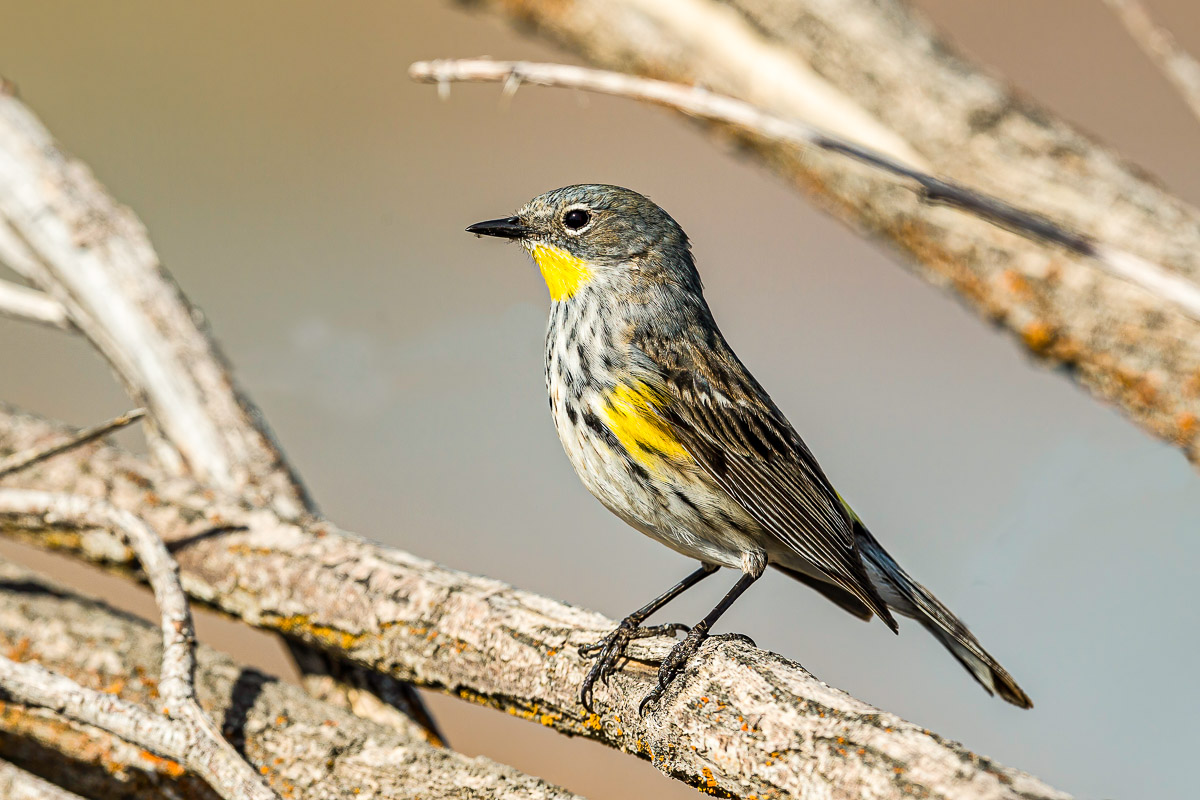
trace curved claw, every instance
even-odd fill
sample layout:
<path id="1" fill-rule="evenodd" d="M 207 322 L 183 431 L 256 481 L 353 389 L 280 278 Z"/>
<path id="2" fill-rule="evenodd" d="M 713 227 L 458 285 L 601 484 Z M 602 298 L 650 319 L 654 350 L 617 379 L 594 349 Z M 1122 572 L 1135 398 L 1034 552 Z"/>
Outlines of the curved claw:
<path id="1" fill-rule="evenodd" d="M 659 668 L 657 685 L 642 700 L 639 704 L 638 709 L 639 716 L 644 716 L 647 706 L 660 700 L 670 683 L 685 669 L 688 662 L 696 653 L 707 637 L 706 633 L 697 628 L 689 631 L 688 635 L 685 639 L 674 646 Z"/>
<path id="2" fill-rule="evenodd" d="M 594 655 L 602 651 L 609 637 L 606 637 L 596 642 L 580 645 L 578 649 L 578 654 L 585 659 L 589 659 Z"/>
<path id="3" fill-rule="evenodd" d="M 691 631 L 688 626 L 677 623 L 671 623 L 643 628 L 634 620 L 628 618 L 608 635 L 596 642 L 582 645 L 577 649 L 582 658 L 589 659 L 595 657 L 595 662 L 585 677 L 580 689 L 580 702 L 589 713 L 593 713 L 594 687 L 597 682 L 607 685 L 609 679 L 617 670 L 617 666 L 629 642 L 638 639 L 664 635 L 674 636 L 680 632 Z"/>
<path id="4" fill-rule="evenodd" d="M 644 697 L 639 704 L 638 709 L 638 713 L 639 717 L 644 717 L 646 708 L 650 704 L 658 701 L 661 697 L 663 690 L 663 686 L 656 686 L 653 690 Z"/>

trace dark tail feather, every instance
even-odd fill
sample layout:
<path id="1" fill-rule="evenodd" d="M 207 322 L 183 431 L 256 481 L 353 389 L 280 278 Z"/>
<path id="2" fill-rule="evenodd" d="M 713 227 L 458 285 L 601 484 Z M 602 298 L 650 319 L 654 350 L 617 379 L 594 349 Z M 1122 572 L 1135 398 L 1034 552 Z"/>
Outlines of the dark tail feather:
<path id="1" fill-rule="evenodd" d="M 1032 702 L 1004 668 L 985 650 L 965 625 L 923 586 L 908 575 L 861 524 L 855 524 L 856 534 L 869 570 L 882 578 L 889 585 L 878 587 L 894 610 L 917 620 L 932 633 L 990 694 L 999 694 L 1002 699 L 1023 708 L 1032 708 Z M 899 602 L 893 602 L 893 594 Z"/>
<path id="2" fill-rule="evenodd" d="M 771 565 L 785 574 L 819 592 L 832 602 L 848 612 L 864 620 L 871 620 L 875 615 L 871 608 L 854 594 L 840 587 L 793 569 L 776 564 Z"/>

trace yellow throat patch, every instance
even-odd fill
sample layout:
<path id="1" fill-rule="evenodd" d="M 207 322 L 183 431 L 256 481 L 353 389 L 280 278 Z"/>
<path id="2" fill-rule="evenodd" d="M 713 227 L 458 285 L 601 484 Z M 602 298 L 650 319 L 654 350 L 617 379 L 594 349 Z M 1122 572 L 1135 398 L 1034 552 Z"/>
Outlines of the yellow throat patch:
<path id="1" fill-rule="evenodd" d="M 541 272 L 553 301 L 560 301 L 568 299 L 575 294 L 577 290 L 591 278 L 591 273 L 584 261 L 560 248 L 539 244 L 533 246 L 530 251 Z"/>
<path id="2" fill-rule="evenodd" d="M 618 385 L 606 399 L 605 417 L 609 428 L 629 454 L 644 467 L 652 471 L 658 471 L 664 461 L 692 461 L 684 446 L 675 437 L 656 410 L 662 403 L 658 393 L 644 383 Z"/>

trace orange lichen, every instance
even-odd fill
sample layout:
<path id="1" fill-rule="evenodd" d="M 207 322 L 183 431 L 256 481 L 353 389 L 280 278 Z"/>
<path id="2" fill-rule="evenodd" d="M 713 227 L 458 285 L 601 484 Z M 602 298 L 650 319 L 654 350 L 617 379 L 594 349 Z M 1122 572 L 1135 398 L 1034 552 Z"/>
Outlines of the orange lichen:
<path id="1" fill-rule="evenodd" d="M 1054 342 L 1056 335 L 1054 327 L 1042 320 L 1036 320 L 1023 327 L 1020 334 L 1025 345 L 1031 350 L 1036 353 L 1042 354 L 1046 353 Z"/>
<path id="2" fill-rule="evenodd" d="M 31 648 L 31 640 L 27 637 L 21 637 L 13 647 L 9 649 L 7 655 L 10 660 L 19 662 L 27 660 L 30 654 Z"/>
<path id="3" fill-rule="evenodd" d="M 261 547 L 253 547 L 243 544 L 232 544 L 227 547 L 227 552 L 232 555 L 243 556 L 269 556 L 273 554 L 272 549 Z"/>
<path id="4" fill-rule="evenodd" d="M 308 615 L 293 615 L 286 617 L 276 617 L 266 616 L 265 621 L 280 632 L 303 638 L 309 638 L 321 643 L 344 651 L 352 649 L 364 639 L 367 635 L 346 632 L 329 626 L 314 624 Z"/>
<path id="5" fill-rule="evenodd" d="M 1001 275 L 1002 282 L 1007 290 L 1012 293 L 1025 298 L 1032 296 L 1033 292 L 1033 287 L 1026 276 L 1012 269 L 1006 269 Z"/>
<path id="6" fill-rule="evenodd" d="M 147 750 L 140 750 L 139 754 L 141 758 L 150 763 L 155 771 L 159 772 L 173 778 L 178 778 L 182 776 L 185 771 L 182 765 L 173 760 L 161 757 Z"/>
<path id="7" fill-rule="evenodd" d="M 1196 415 L 1189 412 L 1185 412 L 1176 416 L 1175 420 L 1176 428 L 1176 439 L 1181 444 L 1187 443 L 1196 435 L 1200 422 Z"/>

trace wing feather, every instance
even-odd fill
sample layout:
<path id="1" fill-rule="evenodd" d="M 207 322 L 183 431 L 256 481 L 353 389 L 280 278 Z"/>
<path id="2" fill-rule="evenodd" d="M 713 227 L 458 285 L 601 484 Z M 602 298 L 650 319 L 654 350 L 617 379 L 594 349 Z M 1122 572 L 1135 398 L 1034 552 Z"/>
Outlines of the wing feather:
<path id="1" fill-rule="evenodd" d="M 804 442 L 719 334 L 699 339 L 692 337 L 635 336 L 633 344 L 645 356 L 647 376 L 663 399 L 658 411 L 679 441 L 703 469 L 768 532 L 826 577 L 828 581 L 850 592 L 894 629 L 897 625 L 866 574 L 846 508 Z M 693 342 L 706 341 L 703 348 Z"/>

